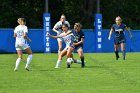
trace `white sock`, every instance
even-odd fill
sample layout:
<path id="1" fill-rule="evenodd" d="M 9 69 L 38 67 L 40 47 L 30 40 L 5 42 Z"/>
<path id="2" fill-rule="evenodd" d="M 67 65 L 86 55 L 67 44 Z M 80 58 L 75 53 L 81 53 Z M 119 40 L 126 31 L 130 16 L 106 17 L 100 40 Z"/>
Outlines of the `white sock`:
<path id="1" fill-rule="evenodd" d="M 61 52 L 60 49 L 59 51 L 58 49 L 58 56 Z"/>
<path id="2" fill-rule="evenodd" d="M 32 55 L 28 55 L 27 60 L 26 66 L 27 68 L 30 64 L 32 59 Z"/>
<path id="3" fill-rule="evenodd" d="M 54 67 L 58 68 L 62 60 L 57 60 L 56 66 Z"/>
<path id="4" fill-rule="evenodd" d="M 15 70 L 17 70 L 21 60 L 21 58 L 17 58 L 15 68 Z"/>
<path id="5" fill-rule="evenodd" d="M 77 58 L 76 63 L 81 64 L 82 63 L 80 59 L 79 61 Z"/>

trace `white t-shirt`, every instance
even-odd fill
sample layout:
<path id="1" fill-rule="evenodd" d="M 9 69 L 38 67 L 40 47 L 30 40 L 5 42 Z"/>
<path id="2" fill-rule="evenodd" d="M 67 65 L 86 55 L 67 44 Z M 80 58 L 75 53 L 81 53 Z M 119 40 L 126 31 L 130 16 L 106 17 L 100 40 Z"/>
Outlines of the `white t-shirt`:
<path id="1" fill-rule="evenodd" d="M 72 31 L 67 31 L 69 32 L 64 33 L 66 32 L 61 33 L 59 36 L 63 39 L 66 45 L 65 49 L 66 48 L 67 48 L 72 45 L 74 41 L 74 37 L 73 33 L 67 35 L 63 37 L 61 37 L 63 35 Z"/>
<path id="2" fill-rule="evenodd" d="M 17 44 L 21 45 L 25 44 L 25 40 L 26 41 L 24 37 L 24 33 L 28 33 L 28 31 L 27 26 L 23 25 L 19 25 L 15 28 L 14 33 L 16 33 L 17 37 L 16 38 L 16 43 L 14 44 L 18 45 Z"/>
<path id="3" fill-rule="evenodd" d="M 61 34 L 62 32 L 62 28 L 61 30 L 62 26 L 62 22 L 60 21 L 59 21 L 54 25 L 54 29 L 58 30 Z M 70 29 L 70 25 L 68 21 L 64 21 L 64 24 L 67 24 Z"/>

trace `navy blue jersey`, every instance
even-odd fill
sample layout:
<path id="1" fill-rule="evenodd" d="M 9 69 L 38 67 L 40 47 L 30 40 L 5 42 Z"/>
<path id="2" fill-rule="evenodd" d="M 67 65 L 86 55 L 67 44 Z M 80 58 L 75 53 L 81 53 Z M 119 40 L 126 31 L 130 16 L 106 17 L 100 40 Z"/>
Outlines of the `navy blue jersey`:
<path id="1" fill-rule="evenodd" d="M 124 33 L 126 25 L 122 23 L 121 24 L 119 27 L 117 24 L 113 24 L 111 28 L 112 28 L 115 33 L 114 43 L 116 44 L 125 43 L 126 41 Z"/>
<path id="2" fill-rule="evenodd" d="M 80 39 L 85 37 L 83 30 L 82 32 L 82 30 L 78 32 L 77 32 L 74 30 L 72 30 L 73 36 L 74 34 L 75 40 L 73 41 L 78 42 L 82 40 Z M 82 46 L 84 45 L 82 44 L 81 44 Z"/>
<path id="3" fill-rule="evenodd" d="M 124 37 L 124 33 L 126 25 L 122 23 L 121 24 L 119 27 L 117 24 L 113 24 L 111 28 L 113 29 L 115 33 L 115 37 L 117 38 L 121 38 Z"/>

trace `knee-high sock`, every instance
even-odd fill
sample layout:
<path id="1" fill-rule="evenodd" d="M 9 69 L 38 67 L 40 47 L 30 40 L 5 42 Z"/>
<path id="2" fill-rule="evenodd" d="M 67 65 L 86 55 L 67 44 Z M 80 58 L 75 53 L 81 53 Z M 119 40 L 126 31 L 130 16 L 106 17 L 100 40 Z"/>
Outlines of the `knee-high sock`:
<path id="1" fill-rule="evenodd" d="M 60 64 L 62 60 L 57 60 L 56 66 L 54 67 L 59 67 Z"/>
<path id="2" fill-rule="evenodd" d="M 84 55 L 83 57 L 79 57 L 81 58 L 82 66 L 85 66 L 84 61 Z"/>
<path id="3" fill-rule="evenodd" d="M 32 55 L 28 55 L 27 60 L 26 67 L 30 65 L 32 59 Z"/>
<path id="4" fill-rule="evenodd" d="M 82 62 L 82 61 L 77 59 L 76 62 L 76 63 L 81 64 Z"/>
<path id="5" fill-rule="evenodd" d="M 116 58 L 117 57 L 119 57 L 118 51 L 115 51 Z"/>
<path id="6" fill-rule="evenodd" d="M 126 53 L 124 49 L 122 52 L 123 58 L 125 58 Z"/>
<path id="7" fill-rule="evenodd" d="M 17 58 L 16 62 L 15 69 L 18 69 L 19 63 L 20 65 L 21 58 Z"/>
<path id="8" fill-rule="evenodd" d="M 61 52 L 60 49 L 59 51 L 58 49 L 58 56 Z"/>

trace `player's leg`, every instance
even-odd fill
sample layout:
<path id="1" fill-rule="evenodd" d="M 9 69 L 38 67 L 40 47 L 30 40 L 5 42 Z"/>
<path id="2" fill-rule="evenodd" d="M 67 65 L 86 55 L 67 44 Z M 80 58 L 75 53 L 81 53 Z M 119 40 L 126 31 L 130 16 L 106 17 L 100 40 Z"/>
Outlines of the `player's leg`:
<path id="1" fill-rule="evenodd" d="M 81 67 L 85 67 L 84 57 L 83 50 L 81 47 L 77 50 L 79 57 L 80 55 L 81 63 L 82 61 Z"/>
<path id="2" fill-rule="evenodd" d="M 18 69 L 18 67 L 21 61 L 22 57 L 22 50 L 19 49 L 19 51 L 16 47 L 17 50 L 18 58 L 17 58 L 14 71 L 17 71 Z"/>
<path id="3" fill-rule="evenodd" d="M 116 57 L 116 60 L 118 60 L 119 56 L 118 52 L 119 44 L 114 44 L 115 53 Z"/>
<path id="4" fill-rule="evenodd" d="M 62 40 L 59 38 L 57 39 L 58 43 L 58 55 L 61 53 L 62 49 Z"/>
<path id="5" fill-rule="evenodd" d="M 67 51 L 67 60 L 69 58 L 73 58 L 72 51 L 73 53 L 74 49 L 75 48 L 69 47 Z M 70 64 L 67 64 L 67 68 L 70 68 Z"/>
<path id="6" fill-rule="evenodd" d="M 30 69 L 30 65 L 32 58 L 32 49 L 31 51 L 30 47 L 29 47 L 25 49 L 26 53 L 28 54 L 27 61 L 25 68 L 25 69 L 29 71 Z"/>
<path id="7" fill-rule="evenodd" d="M 124 61 L 125 59 L 126 54 L 125 49 L 125 43 L 121 43 L 121 48 L 123 59 Z"/>
<path id="8" fill-rule="evenodd" d="M 74 48 L 70 47 L 69 47 L 67 51 L 67 58 L 71 58 L 72 53 L 74 50 Z"/>
<path id="9" fill-rule="evenodd" d="M 59 54 L 57 62 L 55 68 L 59 68 L 60 64 L 62 60 L 62 57 L 66 55 L 67 51 L 68 50 L 63 49 L 65 50 L 61 50 L 63 51 Z"/>
<path id="10" fill-rule="evenodd" d="M 72 59 L 74 60 L 74 63 L 82 64 L 81 60 L 76 59 Z"/>

